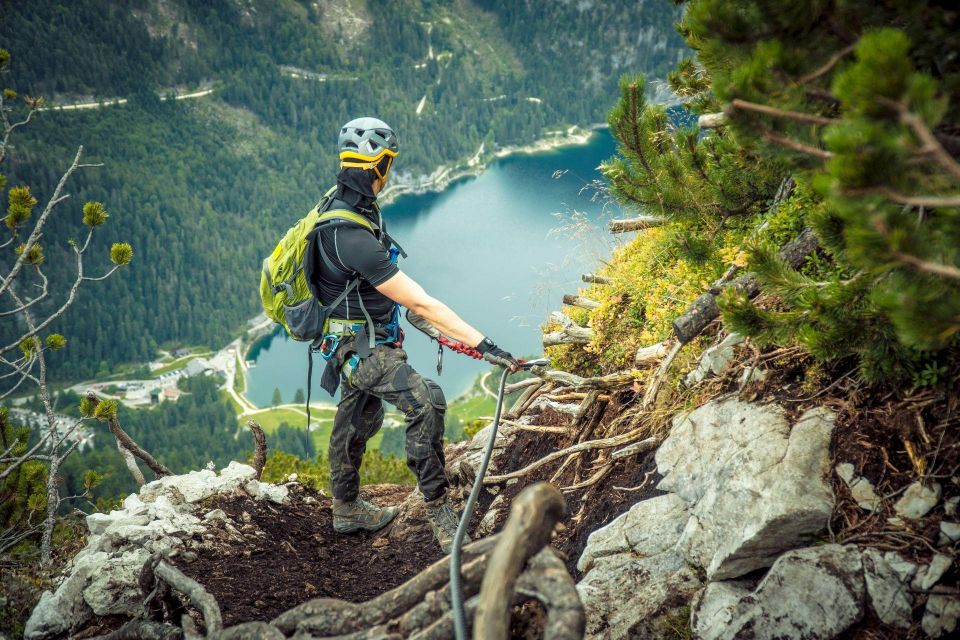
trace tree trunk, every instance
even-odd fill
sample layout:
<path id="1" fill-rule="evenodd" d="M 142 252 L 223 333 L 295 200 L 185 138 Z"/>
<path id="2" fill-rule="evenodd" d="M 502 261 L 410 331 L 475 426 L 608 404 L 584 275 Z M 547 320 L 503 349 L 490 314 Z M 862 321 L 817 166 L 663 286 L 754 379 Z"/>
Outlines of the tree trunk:
<path id="1" fill-rule="evenodd" d="M 661 226 L 664 224 L 664 220 L 659 218 L 644 216 L 630 219 L 613 220 L 609 222 L 608 228 L 611 233 L 619 233 L 635 231 Z"/>

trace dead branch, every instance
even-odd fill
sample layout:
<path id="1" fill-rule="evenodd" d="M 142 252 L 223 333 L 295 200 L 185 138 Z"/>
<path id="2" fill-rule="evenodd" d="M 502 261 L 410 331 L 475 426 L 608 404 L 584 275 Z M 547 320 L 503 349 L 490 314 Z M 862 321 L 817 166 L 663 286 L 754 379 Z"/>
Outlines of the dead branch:
<path id="1" fill-rule="evenodd" d="M 596 485 L 608 475 L 612 470 L 613 466 L 612 463 L 603 465 L 595 474 L 586 480 L 574 484 L 560 489 L 564 493 L 569 493 L 573 492 Z"/>
<path id="2" fill-rule="evenodd" d="M 668 353 L 669 349 L 667 341 L 659 343 L 638 349 L 635 356 L 634 365 L 638 367 L 654 364 L 663 358 Z"/>
<path id="3" fill-rule="evenodd" d="M 253 459 L 253 466 L 256 472 L 256 480 L 261 479 L 266 460 L 267 448 L 265 435 L 263 429 L 256 420 L 250 419 L 247 424 L 253 435 L 255 448 Z"/>
<path id="4" fill-rule="evenodd" d="M 701 129 L 712 129 L 719 128 L 726 125 L 728 122 L 728 116 L 723 112 L 717 112 L 719 113 L 704 114 L 698 117 L 698 127 Z"/>
<path id="5" fill-rule="evenodd" d="M 155 459 L 150 453 L 143 449 L 122 429 L 118 418 L 115 414 L 108 422 L 108 427 L 122 446 L 144 462 L 158 477 L 173 475 L 171 471 Z M 94 408 L 99 404 L 100 400 L 94 393 L 89 392 L 86 397 L 91 403 L 91 407 Z"/>
<path id="6" fill-rule="evenodd" d="M 504 415 L 507 417 L 516 418 L 523 414 L 536 399 L 540 395 L 545 392 L 551 387 L 551 383 L 546 383 L 538 378 L 535 378 L 540 384 L 529 386 L 524 392 L 516 401 L 509 411 Z"/>
<path id="7" fill-rule="evenodd" d="M 598 308 L 601 303 L 581 296 L 570 294 L 564 294 L 562 301 L 565 305 L 573 306 L 591 310 Z"/>
<path id="8" fill-rule="evenodd" d="M 524 389 L 530 386 L 542 384 L 542 381 L 535 377 L 531 377 L 518 382 L 506 385 L 504 392 L 506 396 L 511 394 L 521 389 Z"/>
<path id="9" fill-rule="evenodd" d="M 656 447 L 659 443 L 658 439 L 654 438 L 649 438 L 634 443 L 621 449 L 613 451 L 610 455 L 610 460 L 617 460 L 629 457 L 649 451 Z"/>
<path id="10" fill-rule="evenodd" d="M 544 433 L 565 435 L 569 433 L 570 428 L 561 426 L 545 426 L 524 424 L 513 420 L 501 418 L 499 424 L 509 426 L 511 430 L 526 431 L 538 433 Z M 478 419 L 483 420 L 493 421 L 493 417 L 489 416 L 483 416 Z"/>
<path id="11" fill-rule="evenodd" d="M 119 440 L 116 440 L 117 447 L 127 467 L 138 486 L 143 486 L 146 482 L 142 472 L 137 465 L 136 460 L 132 453 L 127 449 L 123 445 Z"/>
<path id="12" fill-rule="evenodd" d="M 910 112 L 904 104 L 881 99 L 884 103 L 894 107 L 899 113 L 901 121 L 910 128 L 923 144 L 923 151 L 930 153 L 944 169 L 956 180 L 960 180 L 960 165 L 945 149 L 940 142 L 919 116 Z"/>
<path id="13" fill-rule="evenodd" d="M 645 216 L 629 219 L 611 220 L 608 224 L 609 233 L 621 233 L 648 229 L 664 225 L 664 220 L 660 218 Z"/>
<path id="14" fill-rule="evenodd" d="M 483 480 L 484 484 L 498 484 L 514 478 L 519 478 L 559 458 L 572 454 L 595 449 L 605 449 L 630 444 L 647 430 L 639 428 L 627 433 L 607 438 L 578 443 L 564 449 L 552 452 L 519 470 L 497 476 L 488 476 Z"/>
<path id="15" fill-rule="evenodd" d="M 162 559 L 154 569 L 155 576 L 165 582 L 173 588 L 187 596 L 191 602 L 202 614 L 207 635 L 221 630 L 223 626 L 219 605 L 212 595 L 201 585 L 184 574 L 179 570 Z"/>
<path id="16" fill-rule="evenodd" d="M 571 373 L 559 370 L 543 370 L 539 368 L 534 368 L 533 373 L 545 380 L 554 381 L 564 385 L 572 387 L 576 391 L 601 390 L 615 390 L 632 385 L 635 379 L 631 371 L 618 372 L 598 377 L 584 378 Z"/>
<path id="17" fill-rule="evenodd" d="M 474 618 L 474 637 L 492 640 L 506 640 L 509 636 L 509 608 L 516 580 L 528 560 L 548 543 L 554 527 L 565 512 L 565 502 L 558 489 L 546 483 L 537 483 L 523 490 L 513 502 L 510 514 L 486 569 L 480 591 L 480 598 Z"/>
<path id="18" fill-rule="evenodd" d="M 613 283 L 612 278 L 601 276 L 594 274 L 582 274 L 581 277 L 582 281 L 586 283 L 601 284 L 608 285 Z"/>
<path id="19" fill-rule="evenodd" d="M 547 399 L 560 402 L 574 400 L 578 400 L 583 401 L 592 396 L 595 399 L 609 400 L 610 396 L 605 394 L 601 395 L 598 391 L 593 390 L 588 392 L 569 392 L 553 394 L 547 396 Z"/>
<path id="20" fill-rule="evenodd" d="M 549 322 L 561 324 L 561 330 L 544 334 L 542 340 L 544 347 L 566 344 L 588 344 L 592 338 L 593 333 L 592 329 L 585 327 L 581 327 L 575 324 L 572 319 L 563 314 L 558 312 L 553 312 L 549 318 Z"/>
<path id="21" fill-rule="evenodd" d="M 665 380 L 668 371 L 673 362 L 685 343 L 678 340 L 662 363 L 654 376 L 648 383 L 646 388 L 641 406 L 645 409 L 652 407 L 660 388 Z"/>

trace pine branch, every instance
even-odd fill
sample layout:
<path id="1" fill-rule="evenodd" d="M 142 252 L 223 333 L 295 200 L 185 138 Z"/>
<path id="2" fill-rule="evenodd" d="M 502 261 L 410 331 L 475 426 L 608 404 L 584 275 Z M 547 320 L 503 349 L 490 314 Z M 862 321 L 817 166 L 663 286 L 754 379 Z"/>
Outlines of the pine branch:
<path id="1" fill-rule="evenodd" d="M 792 149 L 799 152 L 826 160 L 832 158 L 834 154 L 831 152 L 816 148 L 775 133 L 764 127 L 757 127 L 760 134 L 765 138 L 775 143 Z"/>
<path id="2" fill-rule="evenodd" d="M 919 116 L 909 111 L 906 106 L 902 103 L 879 97 L 878 102 L 894 109 L 899 115 L 901 121 L 911 129 L 924 145 L 922 151 L 930 153 L 949 174 L 956 179 L 960 181 L 960 164 L 949 154 L 936 137 Z"/>
<path id="3" fill-rule="evenodd" d="M 725 111 L 729 115 L 738 110 L 745 110 L 764 114 L 779 118 L 820 125 L 829 125 L 839 121 L 836 119 L 788 110 L 784 110 L 766 105 L 750 102 L 738 98 L 732 100 Z"/>
<path id="4" fill-rule="evenodd" d="M 810 73 L 803 76 L 796 81 L 800 84 L 806 84 L 826 74 L 834 68 L 838 62 L 846 56 L 854 51 L 856 47 L 856 43 L 848 46 L 836 53 L 823 65 Z"/>
<path id="5" fill-rule="evenodd" d="M 912 196 L 903 194 L 887 187 L 874 187 L 863 189 L 850 189 L 841 191 L 841 195 L 849 197 L 854 197 L 874 195 L 882 195 L 895 202 L 913 207 L 945 208 L 954 207 L 960 207 L 960 196 L 947 197 L 929 196 Z"/>

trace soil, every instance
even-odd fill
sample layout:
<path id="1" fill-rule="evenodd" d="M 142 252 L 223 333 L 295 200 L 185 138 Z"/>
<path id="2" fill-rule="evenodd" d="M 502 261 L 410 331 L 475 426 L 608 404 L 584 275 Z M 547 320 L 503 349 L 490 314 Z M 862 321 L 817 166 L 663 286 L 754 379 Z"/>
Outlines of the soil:
<path id="1" fill-rule="evenodd" d="M 280 506 L 267 501 L 253 502 L 246 496 L 218 497 L 209 504 L 210 509 L 221 508 L 244 537 L 243 542 L 225 541 L 198 552 L 195 561 L 187 553 L 174 559 L 179 568 L 205 586 L 220 604 L 225 625 L 258 620 L 268 621 L 298 604 L 314 598 L 329 597 L 358 602 L 372 598 L 401 584 L 443 556 L 432 537 L 389 541 L 386 529 L 376 533 L 337 534 L 332 527 L 331 499 L 322 494 L 299 485 L 292 485 L 291 504 Z M 410 491 L 409 487 L 376 485 L 363 488 L 363 492 L 381 506 L 400 504 Z"/>

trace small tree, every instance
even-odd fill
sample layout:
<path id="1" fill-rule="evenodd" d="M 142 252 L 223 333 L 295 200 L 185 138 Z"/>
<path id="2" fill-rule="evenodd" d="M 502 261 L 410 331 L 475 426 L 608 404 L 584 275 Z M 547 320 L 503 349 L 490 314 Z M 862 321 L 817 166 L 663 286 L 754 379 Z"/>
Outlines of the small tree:
<path id="1" fill-rule="evenodd" d="M 305 396 L 303 388 L 298 388 L 295 393 L 293 402 L 296 404 L 305 404 Z"/>
<path id="2" fill-rule="evenodd" d="M 279 406 L 282 402 L 282 396 L 279 388 L 275 388 L 272 395 L 271 402 L 271 406 Z"/>
<path id="3" fill-rule="evenodd" d="M 83 420 L 63 425 L 54 412 L 54 404 L 48 384 L 47 352 L 64 348 L 67 342 L 64 336 L 50 331 L 51 325 L 62 317 L 75 299 L 79 288 L 85 283 L 104 280 L 132 259 L 132 248 L 127 243 L 114 243 L 109 251 L 113 267 L 99 276 L 86 275 L 84 261 L 96 230 L 110 217 L 102 203 L 86 202 L 79 210 L 87 233 L 82 242 L 68 241 L 75 259 L 76 273 L 59 303 L 43 268 L 46 258 L 41 240 L 46 223 L 69 197 L 65 188 L 73 174 L 80 170 L 103 165 L 82 163 L 84 147 L 80 148 L 27 234 L 27 228 L 38 202 L 27 185 L 12 186 L 8 192 L 8 206 L 5 220 L 8 236 L 0 245 L 0 317 L 20 328 L 19 336 L 7 344 L 0 344 L 0 366 L 7 371 L 1 374 L 4 385 L 0 400 L 35 385 L 43 407 L 43 420 L 39 426 L 14 427 L 10 413 L 5 409 L 0 417 L 0 525 L 6 528 L 0 534 L 0 552 L 40 531 L 41 535 L 41 560 L 45 565 L 50 561 L 53 529 L 61 502 L 59 468 L 81 441 L 71 438 Z M 17 93 L 5 88 L 0 96 L 0 120 L 2 127 L 0 146 L 0 166 L 8 158 L 12 133 L 33 119 L 43 105 L 42 98 L 25 97 L 26 115 L 15 121 Z M 0 73 L 6 74 L 10 60 L 10 53 L 0 48 Z M 5 187 L 6 177 L 0 174 L 0 191 Z M 37 518 L 42 511 L 45 515 L 38 523 Z M 110 405 L 103 403 L 101 413 Z"/>

